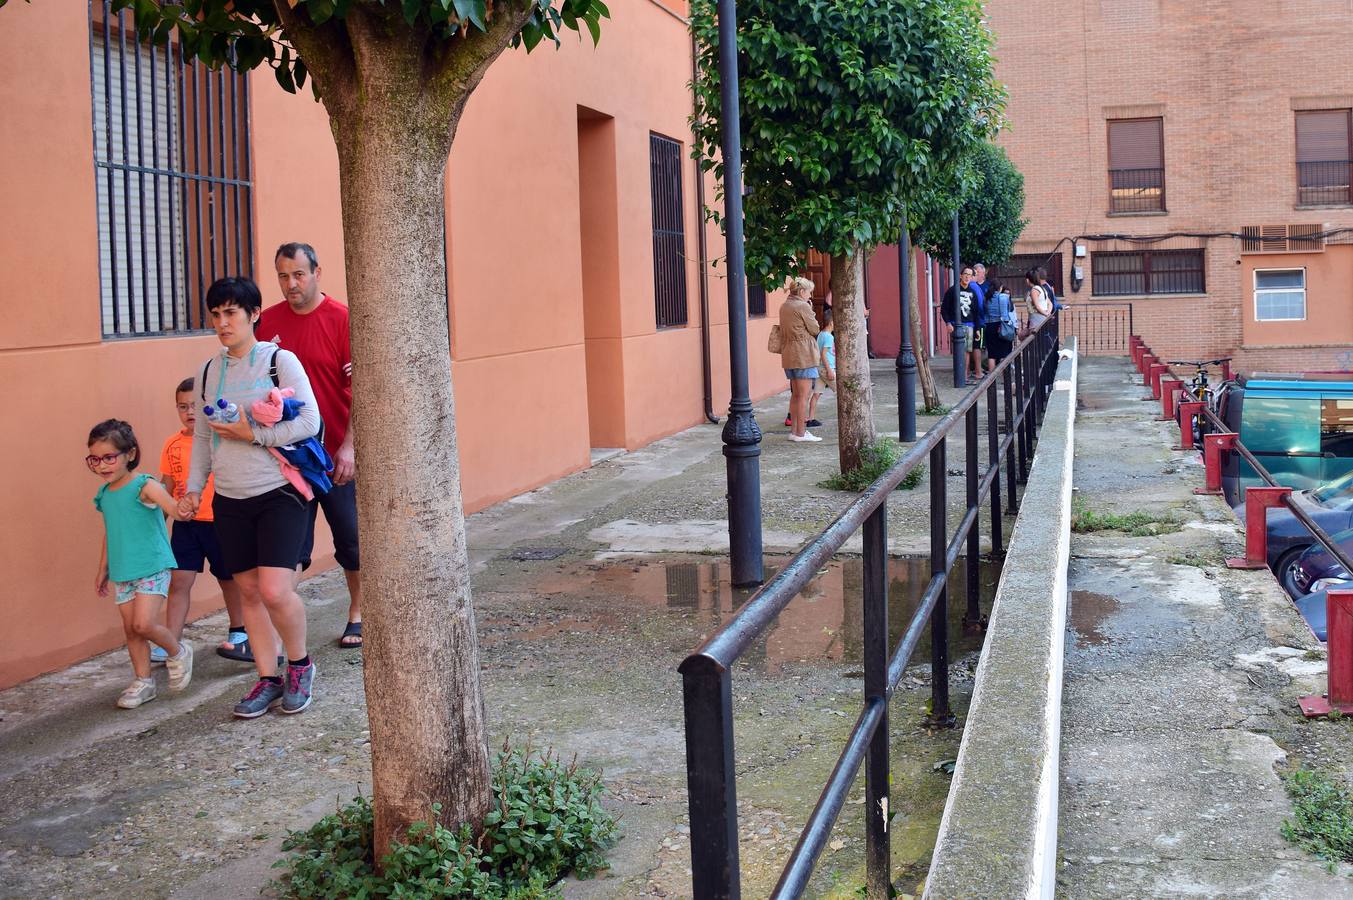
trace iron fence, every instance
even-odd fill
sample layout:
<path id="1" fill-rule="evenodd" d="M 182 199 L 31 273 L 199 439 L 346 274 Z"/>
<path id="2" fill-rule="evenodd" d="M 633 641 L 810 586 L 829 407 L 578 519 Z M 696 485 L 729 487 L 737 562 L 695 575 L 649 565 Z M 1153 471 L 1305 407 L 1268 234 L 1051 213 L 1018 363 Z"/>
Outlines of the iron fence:
<path id="1" fill-rule="evenodd" d="M 1353 180 L 1349 177 L 1353 171 L 1353 160 L 1332 160 L 1328 161 L 1298 162 L 1298 203 L 1302 205 L 1345 204 L 1350 203 L 1350 185 Z"/>
<path id="2" fill-rule="evenodd" d="M 1133 304 L 1124 302 L 1066 303 L 1057 315 L 1061 318 L 1060 333 L 1063 337 L 1077 337 L 1077 353 L 1092 354 L 1126 355 L 1129 348 L 1129 340 L 1133 333 Z"/>
<path id="3" fill-rule="evenodd" d="M 863 528 L 863 629 L 864 685 L 862 707 L 837 763 L 786 864 L 772 897 L 797 897 L 802 895 L 861 764 L 866 774 L 866 861 L 869 897 L 887 897 L 890 891 L 889 808 L 890 779 L 888 703 L 928 623 L 931 631 L 932 722 L 952 725 L 948 676 L 947 580 L 964 548 L 967 589 L 965 621 L 975 626 L 981 622 L 978 572 L 981 508 L 989 500 L 992 555 L 1003 553 L 1002 517 L 1016 512 L 1018 483 L 1026 481 L 1056 368 L 1058 336 L 1056 316 L 1029 335 L 898 461 L 759 590 L 728 624 L 684 660 L 679 669 L 683 677 L 693 888 L 695 898 L 739 898 L 740 884 L 733 721 L 732 667 L 855 531 Z M 888 648 L 887 553 L 887 497 L 921 463 L 929 463 L 930 580 L 896 648 Z M 947 439 L 961 424 L 964 430 L 966 507 L 962 520 L 950 536 L 947 519 Z M 987 454 L 985 469 L 979 463 L 979 407 L 985 402 Z"/>
<path id="4" fill-rule="evenodd" d="M 1126 168 L 1110 170 L 1111 201 L 1110 212 L 1131 212 L 1160 211 L 1165 210 L 1164 168 Z"/>

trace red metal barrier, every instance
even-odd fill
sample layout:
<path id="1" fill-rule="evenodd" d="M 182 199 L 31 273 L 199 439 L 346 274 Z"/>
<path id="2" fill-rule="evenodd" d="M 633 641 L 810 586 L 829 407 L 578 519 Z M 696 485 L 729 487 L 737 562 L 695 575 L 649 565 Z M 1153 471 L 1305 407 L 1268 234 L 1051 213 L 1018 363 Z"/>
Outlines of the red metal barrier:
<path id="1" fill-rule="evenodd" d="M 1150 370 L 1152 365 L 1158 363 L 1159 359 L 1152 353 L 1149 350 L 1143 354 L 1139 364 L 1139 371 L 1142 373 L 1144 385 L 1149 385 L 1150 381 Z"/>
<path id="2" fill-rule="evenodd" d="M 1161 395 L 1161 379 L 1169 370 L 1168 365 L 1158 362 L 1153 362 L 1150 369 L 1150 385 L 1153 399 L 1160 399 Z"/>
<path id="3" fill-rule="evenodd" d="M 1298 702 L 1304 715 L 1308 717 L 1327 715 L 1335 708 L 1346 714 L 1353 714 L 1353 590 L 1329 590 L 1327 596 L 1328 690 L 1325 695 L 1300 697 Z"/>
<path id="4" fill-rule="evenodd" d="M 1246 555 L 1242 558 L 1227 558 L 1226 563 L 1229 568 L 1244 569 L 1261 569 L 1267 567 L 1267 535 L 1266 514 L 1269 509 L 1282 507 L 1284 498 L 1293 493 L 1290 487 L 1257 486 L 1247 488 L 1245 493 L 1246 513 Z"/>
<path id="5" fill-rule="evenodd" d="M 1223 382 L 1232 380 L 1232 373 L 1230 361 L 1224 361 L 1221 363 L 1222 371 L 1222 378 Z"/>
<path id="6" fill-rule="evenodd" d="M 1236 433 L 1225 432 L 1208 434 L 1204 436 L 1204 457 L 1206 480 L 1206 487 L 1193 489 L 1195 494 L 1221 494 L 1221 450 L 1234 450 L 1234 444 L 1238 437 Z"/>
<path id="7" fill-rule="evenodd" d="M 1191 450 L 1196 449 L 1194 438 L 1194 422 L 1196 418 L 1202 415 L 1202 410 L 1205 405 L 1204 401 L 1184 401 L 1178 405 L 1179 412 L 1180 446 L 1172 449 L 1181 450 Z"/>
<path id="8" fill-rule="evenodd" d="M 1183 381 L 1175 377 L 1162 377 L 1161 382 L 1161 392 L 1162 414 L 1160 421 L 1172 421 L 1175 417 L 1176 398 L 1183 390 Z"/>

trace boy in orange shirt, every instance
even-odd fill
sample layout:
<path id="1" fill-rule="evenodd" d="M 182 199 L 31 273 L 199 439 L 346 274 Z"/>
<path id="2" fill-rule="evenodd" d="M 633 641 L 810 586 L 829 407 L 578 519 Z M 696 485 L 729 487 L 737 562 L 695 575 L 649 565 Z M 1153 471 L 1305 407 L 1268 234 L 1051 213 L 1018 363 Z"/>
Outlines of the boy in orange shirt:
<path id="1" fill-rule="evenodd" d="M 212 509 L 213 483 L 209 476 L 197 513 L 191 521 L 174 521 L 170 543 L 178 565 L 172 570 L 166 612 L 166 626 L 177 638 L 181 636 L 189 609 L 191 589 L 206 560 L 221 588 L 229 618 L 229 634 L 217 648 L 217 653 L 225 658 L 247 662 L 253 659 L 242 617 L 240 591 L 224 563 L 214 529 Z M 186 491 L 190 467 L 195 419 L 198 412 L 194 377 L 181 381 L 176 390 L 176 408 L 183 428 L 167 440 L 162 451 L 160 467 L 162 484 L 176 500 L 181 500 Z"/>

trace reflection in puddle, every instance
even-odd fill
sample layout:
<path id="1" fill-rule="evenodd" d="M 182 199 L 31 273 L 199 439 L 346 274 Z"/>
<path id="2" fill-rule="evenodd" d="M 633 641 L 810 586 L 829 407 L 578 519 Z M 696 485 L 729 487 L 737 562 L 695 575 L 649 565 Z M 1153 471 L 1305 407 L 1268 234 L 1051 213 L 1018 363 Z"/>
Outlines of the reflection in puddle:
<path id="1" fill-rule="evenodd" d="M 1090 591 L 1078 590 L 1071 592 L 1071 607 L 1069 613 L 1069 621 L 1077 636 L 1078 641 L 1091 646 L 1099 646 L 1112 643 L 1112 639 L 1099 630 L 1105 622 L 1119 607 L 1119 602 L 1114 597 Z"/>
<path id="2" fill-rule="evenodd" d="M 725 562 L 663 562 L 641 559 L 590 563 L 532 575 L 532 593 L 610 598 L 607 619 L 624 618 L 623 609 L 661 611 L 693 624 L 701 633 L 684 653 L 725 625 L 755 592 L 731 588 L 729 568 Z M 764 672 L 776 673 L 786 664 L 824 660 L 857 663 L 861 660 L 862 628 L 863 561 L 856 558 L 832 560 L 782 612 L 773 625 L 742 657 L 742 662 Z M 905 629 L 930 578 L 928 558 L 903 557 L 890 560 L 889 605 L 890 641 L 894 647 Z M 981 648 L 983 635 L 963 635 L 962 621 L 966 607 L 966 571 L 961 559 L 950 576 L 948 601 L 951 659 Z M 1000 572 L 999 564 L 983 562 L 979 570 L 981 610 L 988 615 Z M 513 639 L 532 639 L 587 628 L 571 618 L 556 625 L 513 634 Z M 913 656 L 913 663 L 929 662 L 929 630 L 927 626 Z M 771 578 L 784 558 L 766 561 L 766 578 Z"/>

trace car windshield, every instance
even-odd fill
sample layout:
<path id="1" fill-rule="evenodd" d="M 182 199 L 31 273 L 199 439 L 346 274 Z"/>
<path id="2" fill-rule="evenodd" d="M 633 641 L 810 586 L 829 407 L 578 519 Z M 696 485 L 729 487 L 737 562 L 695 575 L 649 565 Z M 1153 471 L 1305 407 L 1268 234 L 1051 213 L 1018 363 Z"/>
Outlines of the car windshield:
<path id="1" fill-rule="evenodd" d="M 1353 502 L 1353 472 L 1349 472 L 1343 476 L 1314 489 L 1311 495 L 1313 500 L 1322 504 Z"/>

